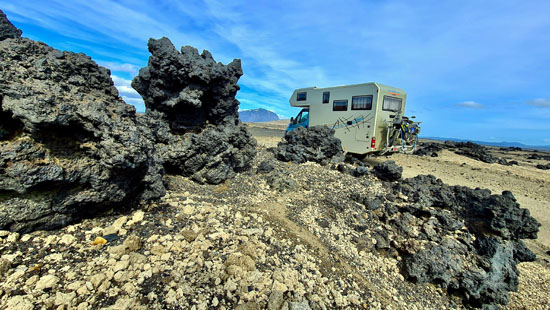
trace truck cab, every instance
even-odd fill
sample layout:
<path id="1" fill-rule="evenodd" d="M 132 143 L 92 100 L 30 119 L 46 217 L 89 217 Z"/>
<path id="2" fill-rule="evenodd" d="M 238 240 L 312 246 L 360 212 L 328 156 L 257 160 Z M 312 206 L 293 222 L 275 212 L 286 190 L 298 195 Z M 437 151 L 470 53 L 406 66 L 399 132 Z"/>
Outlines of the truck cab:
<path id="1" fill-rule="evenodd" d="M 309 108 L 303 108 L 298 114 L 295 118 L 291 118 L 290 122 L 286 130 L 286 132 L 292 131 L 293 130 L 299 127 L 309 128 Z"/>

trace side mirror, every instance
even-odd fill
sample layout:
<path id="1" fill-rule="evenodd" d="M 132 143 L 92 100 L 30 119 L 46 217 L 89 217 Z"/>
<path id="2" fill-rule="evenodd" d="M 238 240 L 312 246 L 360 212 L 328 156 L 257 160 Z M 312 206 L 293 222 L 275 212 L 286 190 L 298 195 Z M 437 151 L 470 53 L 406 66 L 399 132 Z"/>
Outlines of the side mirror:
<path id="1" fill-rule="evenodd" d="M 290 123 L 293 124 L 294 124 L 294 119 L 292 116 L 290 119 Z"/>

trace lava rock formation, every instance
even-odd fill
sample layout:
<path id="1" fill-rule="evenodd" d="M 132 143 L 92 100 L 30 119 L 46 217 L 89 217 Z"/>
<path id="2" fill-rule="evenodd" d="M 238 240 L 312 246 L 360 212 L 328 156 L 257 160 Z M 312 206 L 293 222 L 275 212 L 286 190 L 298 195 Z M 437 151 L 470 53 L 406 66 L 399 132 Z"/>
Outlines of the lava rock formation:
<path id="1" fill-rule="evenodd" d="M 419 147 L 415 150 L 413 154 L 415 155 L 424 156 L 437 157 L 439 156 L 439 152 L 441 152 L 444 148 L 442 144 L 430 142 L 419 142 Z"/>
<path id="2" fill-rule="evenodd" d="M 322 164 L 327 164 L 330 162 L 340 162 L 344 160 L 344 156 L 340 140 L 334 136 L 335 131 L 324 125 L 322 126 L 315 126 L 308 128 L 299 127 L 287 133 L 284 137 L 285 141 L 280 141 L 275 151 L 275 155 L 278 160 L 287 162 L 290 161 L 298 163 L 304 163 L 308 161 L 316 162 Z"/>
<path id="3" fill-rule="evenodd" d="M 393 188 L 394 195 L 388 196 L 391 200 L 384 209 L 382 219 L 392 227 L 387 233 L 391 235 L 392 243 L 403 258 L 403 272 L 408 279 L 418 282 L 431 282 L 440 285 L 451 293 L 463 297 L 465 303 L 475 307 L 487 307 L 498 304 L 507 304 L 509 291 L 517 291 L 519 273 L 516 266 L 519 262 L 534 261 L 535 256 L 519 239 L 536 238 L 540 224 L 530 215 L 528 210 L 520 207 L 511 192 L 506 191 L 499 195 L 491 195 L 489 190 L 446 185 L 440 180 L 431 175 L 421 175 L 397 183 Z"/>
<path id="4" fill-rule="evenodd" d="M 124 207 L 127 203 L 161 197 L 166 193 L 161 179 L 162 167 L 154 161 L 152 144 L 141 136 L 136 125 L 135 109 L 122 101 L 111 79 L 109 70 L 99 66 L 86 55 L 56 50 L 43 43 L 23 38 L 12 37 L 0 41 L 0 229 L 23 231 L 53 228 L 110 207 Z M 0 34 L 18 33 L 2 13 Z"/>
<path id="5" fill-rule="evenodd" d="M 0 41 L 10 38 L 20 38 L 22 34 L 22 31 L 14 26 L 7 18 L 7 17 L 0 9 Z"/>
<path id="6" fill-rule="evenodd" d="M 399 166 L 393 161 L 389 160 L 391 161 L 386 161 L 382 163 L 378 164 L 373 167 L 374 169 L 375 175 L 380 179 L 384 181 L 390 181 L 390 182 L 399 180 L 402 176 L 403 168 Z"/>
<path id="7" fill-rule="evenodd" d="M 182 174 L 202 183 L 219 184 L 239 172 L 249 169 L 256 154 L 256 142 L 238 119 L 238 100 L 234 98 L 239 88 L 237 82 L 242 73 L 240 60 L 237 59 L 227 65 L 215 62 L 211 54 L 205 50 L 200 56 L 196 48 L 183 46 L 180 53 L 168 38 L 149 39 L 148 47 L 151 54 L 148 65 L 140 70 L 139 75 L 134 78 L 132 85 L 143 97 L 146 107 L 146 114 L 139 117 L 140 128 L 145 136 L 153 142 L 157 153 L 163 163 L 167 173 Z"/>

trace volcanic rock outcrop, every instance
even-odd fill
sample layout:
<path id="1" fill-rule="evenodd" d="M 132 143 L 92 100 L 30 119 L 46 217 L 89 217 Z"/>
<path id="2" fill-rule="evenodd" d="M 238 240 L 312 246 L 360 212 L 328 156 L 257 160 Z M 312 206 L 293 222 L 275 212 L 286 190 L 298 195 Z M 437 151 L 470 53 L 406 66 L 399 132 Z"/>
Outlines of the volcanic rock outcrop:
<path id="1" fill-rule="evenodd" d="M 344 157 L 340 140 L 334 136 L 335 131 L 324 125 L 322 126 L 315 126 L 308 128 L 299 127 L 287 133 L 284 137 L 285 141 L 280 141 L 275 152 L 276 158 L 281 161 L 290 161 L 298 163 L 303 163 L 310 161 L 325 164 L 332 162 L 338 162 L 343 161 Z"/>
<path id="2" fill-rule="evenodd" d="M 419 147 L 415 150 L 413 154 L 416 155 L 423 156 L 438 157 L 440 152 L 444 149 L 443 145 L 439 143 L 427 142 L 419 142 Z"/>
<path id="3" fill-rule="evenodd" d="M 399 180 L 400 179 L 402 175 L 403 169 L 402 167 L 394 163 L 396 162 L 389 160 L 391 161 L 386 161 L 382 163 L 380 163 L 374 166 L 375 175 L 380 179 L 384 181 L 390 181 L 390 182 Z"/>
<path id="4" fill-rule="evenodd" d="M 250 168 L 251 162 L 256 154 L 256 142 L 238 119 L 238 100 L 234 98 L 240 87 L 236 84 L 242 73 L 240 60 L 235 60 L 227 65 L 215 62 L 211 54 L 205 50 L 200 56 L 196 48 L 183 46 L 180 53 L 168 38 L 149 39 L 148 46 L 151 55 L 147 67 L 142 68 L 131 84 L 143 97 L 146 107 L 146 114 L 139 117 L 142 133 L 154 142 L 157 153 L 163 162 L 167 173 L 184 174 L 199 182 L 218 184 L 240 172 Z"/>
<path id="5" fill-rule="evenodd" d="M 0 9 L 0 41 L 10 38 L 17 38 L 21 37 L 22 33 L 22 31 L 14 26 L 7 18 L 7 17 Z"/>
<path id="6" fill-rule="evenodd" d="M 506 191 L 499 195 L 491 195 L 489 190 L 446 185 L 440 180 L 430 175 L 421 175 L 397 183 L 393 189 L 394 194 L 385 205 L 382 218 L 391 228 L 384 233 L 403 258 L 403 271 L 408 279 L 419 282 L 430 282 L 438 284 L 452 293 L 463 297 L 466 304 L 476 307 L 507 303 L 509 291 L 517 291 L 519 273 L 516 266 L 520 262 L 533 261 L 536 257 L 519 239 L 536 238 L 540 224 L 530 216 L 529 211 L 520 207 L 511 192 Z"/>
<path id="7" fill-rule="evenodd" d="M 504 165 L 510 165 L 505 159 L 497 157 L 492 155 L 487 148 L 483 146 L 469 141 L 467 142 L 459 142 L 445 141 L 445 146 L 453 150 L 456 154 L 465 156 L 487 163 L 498 163 Z"/>
<path id="8" fill-rule="evenodd" d="M 550 161 L 550 155 L 544 155 L 538 154 L 534 153 L 536 154 L 529 154 L 531 155 L 527 156 L 527 159 L 542 160 L 546 160 Z"/>
<path id="9" fill-rule="evenodd" d="M 0 43 L 0 229 L 23 231 L 54 228 L 74 220 L 111 207 L 121 207 L 137 200 L 161 197 L 165 191 L 161 178 L 162 167 L 154 162 L 151 143 L 140 136 L 135 119 L 135 109 L 122 101 L 111 79 L 109 70 L 99 66 L 86 55 L 56 50 L 43 43 L 11 36 Z M 1 33 L 18 33 L 2 14 Z"/>

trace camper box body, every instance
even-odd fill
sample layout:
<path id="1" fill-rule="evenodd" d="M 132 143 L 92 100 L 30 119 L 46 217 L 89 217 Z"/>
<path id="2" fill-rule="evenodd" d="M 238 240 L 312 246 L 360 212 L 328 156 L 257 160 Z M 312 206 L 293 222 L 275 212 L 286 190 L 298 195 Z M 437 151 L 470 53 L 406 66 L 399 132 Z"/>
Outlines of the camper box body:
<path id="1" fill-rule="evenodd" d="M 387 143 L 388 127 L 393 120 L 390 115 L 394 116 L 398 113 L 404 114 L 406 99 L 406 93 L 401 89 L 376 83 L 359 84 L 324 88 L 310 87 L 295 90 L 289 101 L 292 107 L 304 107 L 291 124 L 290 122 L 287 132 L 300 126 L 305 127 L 324 125 L 335 129 L 335 136 L 341 140 L 344 151 L 359 154 L 365 154 L 375 152 L 388 151 L 386 144 Z"/>

